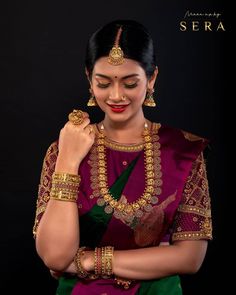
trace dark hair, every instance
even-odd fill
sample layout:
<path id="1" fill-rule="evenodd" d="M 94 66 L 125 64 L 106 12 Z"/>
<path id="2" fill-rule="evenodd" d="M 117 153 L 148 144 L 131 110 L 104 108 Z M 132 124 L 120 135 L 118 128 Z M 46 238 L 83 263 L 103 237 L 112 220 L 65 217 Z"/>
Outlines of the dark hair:
<path id="1" fill-rule="evenodd" d="M 95 62 L 101 57 L 108 56 L 110 51 L 114 44 L 117 34 L 119 28 L 122 27 L 122 32 L 119 41 L 119 45 L 124 53 L 124 57 L 137 61 L 141 66 L 144 70 L 148 78 L 151 77 L 156 67 L 156 63 L 154 50 L 153 41 L 148 32 L 146 28 L 141 24 L 133 20 L 117 20 L 109 23 L 97 30 L 91 37 L 88 41 L 87 47 L 86 54 L 85 64 L 90 77 L 94 67 Z"/>

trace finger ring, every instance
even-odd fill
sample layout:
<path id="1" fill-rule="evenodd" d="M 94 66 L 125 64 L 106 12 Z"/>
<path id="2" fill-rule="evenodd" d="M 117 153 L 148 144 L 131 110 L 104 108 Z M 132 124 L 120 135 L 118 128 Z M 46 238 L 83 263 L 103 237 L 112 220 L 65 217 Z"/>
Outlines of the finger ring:
<path id="1" fill-rule="evenodd" d="M 84 120 L 83 111 L 74 109 L 73 112 L 71 112 L 68 116 L 69 121 L 73 123 L 74 125 L 78 125 L 82 124 Z"/>
<path id="2" fill-rule="evenodd" d="M 89 129 L 89 135 L 92 131 L 93 133 L 93 127 L 91 125 Z"/>

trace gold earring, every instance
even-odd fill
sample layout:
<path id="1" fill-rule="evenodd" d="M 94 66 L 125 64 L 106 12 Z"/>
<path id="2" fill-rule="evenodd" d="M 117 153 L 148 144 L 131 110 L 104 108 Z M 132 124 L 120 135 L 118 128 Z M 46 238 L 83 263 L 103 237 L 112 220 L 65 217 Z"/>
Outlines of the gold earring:
<path id="1" fill-rule="evenodd" d="M 90 95 L 90 97 L 88 103 L 87 101 L 87 106 L 92 107 L 97 106 L 97 103 L 95 97 L 91 88 L 89 89 Z"/>
<path id="2" fill-rule="evenodd" d="M 148 89 L 146 95 L 146 97 L 143 103 L 144 106 L 153 107 L 157 106 L 156 105 L 156 102 L 155 104 L 153 93 L 154 93 L 154 89 Z"/>

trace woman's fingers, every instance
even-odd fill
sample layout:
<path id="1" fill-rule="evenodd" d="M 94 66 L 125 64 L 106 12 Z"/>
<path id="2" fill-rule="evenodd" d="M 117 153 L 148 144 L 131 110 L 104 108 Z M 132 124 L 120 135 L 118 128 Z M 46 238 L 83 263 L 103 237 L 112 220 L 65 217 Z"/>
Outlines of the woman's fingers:
<path id="1" fill-rule="evenodd" d="M 90 115 L 86 112 L 83 112 L 83 116 L 84 118 L 88 118 L 89 116 Z"/>
<path id="2" fill-rule="evenodd" d="M 90 135 L 92 133 L 94 133 L 94 129 L 92 125 L 87 125 L 84 129 L 85 132 Z"/>

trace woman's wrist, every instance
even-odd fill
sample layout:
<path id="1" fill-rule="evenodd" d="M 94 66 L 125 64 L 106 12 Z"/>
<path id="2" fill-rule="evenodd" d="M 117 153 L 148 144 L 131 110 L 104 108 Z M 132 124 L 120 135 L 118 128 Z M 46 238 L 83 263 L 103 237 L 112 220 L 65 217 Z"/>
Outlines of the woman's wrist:
<path id="1" fill-rule="evenodd" d="M 62 172 L 66 173 L 73 174 L 77 175 L 78 173 L 80 163 L 75 163 L 68 161 L 67 161 L 64 159 L 62 159 L 58 158 L 56 164 L 55 168 L 55 172 Z"/>
<path id="2" fill-rule="evenodd" d="M 101 247 L 97 247 L 93 250 L 91 250 L 83 246 L 78 249 L 74 258 L 74 264 L 75 264 L 78 276 L 82 278 L 88 277 L 93 279 L 99 277 L 108 278 L 112 277 L 113 273 L 113 263 L 114 247 L 110 246 Z"/>
<path id="3" fill-rule="evenodd" d="M 94 270 L 94 251 L 87 251 L 87 249 L 84 253 L 84 254 L 81 260 L 81 263 L 85 271 L 86 270 L 88 272 L 93 272 Z"/>

